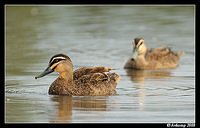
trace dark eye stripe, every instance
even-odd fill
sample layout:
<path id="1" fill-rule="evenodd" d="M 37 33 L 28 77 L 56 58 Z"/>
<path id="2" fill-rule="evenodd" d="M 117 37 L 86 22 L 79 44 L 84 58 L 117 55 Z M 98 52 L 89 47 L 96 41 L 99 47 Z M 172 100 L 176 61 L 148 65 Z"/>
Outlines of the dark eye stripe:
<path id="1" fill-rule="evenodd" d="M 49 64 L 50 67 L 54 64 L 62 60 L 66 60 L 64 59 L 54 59 L 56 60 L 52 60 L 54 61 Z"/>
<path id="2" fill-rule="evenodd" d="M 57 65 L 52 69 L 54 72 L 55 69 L 58 65 Z"/>
<path id="3" fill-rule="evenodd" d="M 141 42 L 138 47 L 139 49 L 140 45 L 142 45 L 143 43 L 143 42 Z"/>

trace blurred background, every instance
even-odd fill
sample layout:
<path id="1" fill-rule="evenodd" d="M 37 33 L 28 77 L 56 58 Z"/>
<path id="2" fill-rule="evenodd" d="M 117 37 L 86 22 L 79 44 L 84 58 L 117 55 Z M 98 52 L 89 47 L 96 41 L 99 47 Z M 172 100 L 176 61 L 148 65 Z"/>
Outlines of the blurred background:
<path id="1" fill-rule="evenodd" d="M 87 5 L 36 5 L 5 5 L 5 66 L 5 121 L 9 123 L 16 122 L 195 122 L 194 116 L 195 110 L 194 108 L 195 104 L 194 98 L 195 92 L 194 78 L 195 32 L 195 6 L 191 5 L 114 5 L 107 6 Z M 40 79 L 35 80 L 34 77 L 41 73 L 48 65 L 49 60 L 54 54 L 63 53 L 69 56 L 73 63 L 75 70 L 81 67 L 86 67 L 103 66 L 121 69 L 113 71 L 121 75 L 121 79 L 116 87 L 117 94 L 113 96 L 99 96 L 95 97 L 75 96 L 71 97 L 67 96 L 56 96 L 48 95 L 48 89 L 51 83 L 58 77 L 58 73 L 53 73 Z M 180 58 L 179 66 L 175 69 L 153 70 L 129 70 L 122 68 L 132 53 L 131 49 L 132 41 L 135 37 L 142 37 L 145 41 L 147 48 L 154 48 L 164 46 L 168 46 L 174 51 L 182 51 L 186 54 Z"/>

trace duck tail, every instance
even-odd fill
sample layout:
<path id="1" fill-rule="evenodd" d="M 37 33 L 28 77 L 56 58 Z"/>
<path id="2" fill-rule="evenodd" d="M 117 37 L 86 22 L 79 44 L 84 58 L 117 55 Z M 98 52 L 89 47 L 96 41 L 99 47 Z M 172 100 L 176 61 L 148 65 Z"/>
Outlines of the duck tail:
<path id="1" fill-rule="evenodd" d="M 177 54 L 179 57 L 185 54 L 184 52 L 177 52 Z"/>
<path id="2" fill-rule="evenodd" d="M 115 79 L 117 83 L 121 78 L 120 74 L 119 76 L 118 74 L 116 78 Z"/>
<path id="3" fill-rule="evenodd" d="M 116 83 L 121 79 L 121 76 L 115 73 L 108 73 L 108 75 L 112 81 L 113 80 L 117 82 Z"/>
<path id="4" fill-rule="evenodd" d="M 121 68 L 108 68 L 107 67 L 108 71 L 113 70 L 119 70 Z"/>

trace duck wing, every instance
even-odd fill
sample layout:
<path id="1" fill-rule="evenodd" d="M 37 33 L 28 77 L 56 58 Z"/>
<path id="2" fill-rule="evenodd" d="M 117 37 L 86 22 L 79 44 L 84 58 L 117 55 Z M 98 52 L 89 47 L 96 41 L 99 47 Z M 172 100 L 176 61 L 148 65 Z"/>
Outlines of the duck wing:
<path id="1" fill-rule="evenodd" d="M 172 50 L 168 47 L 157 47 L 159 48 L 152 49 L 148 49 L 148 50 L 145 56 L 145 59 L 149 61 L 152 60 L 156 60 L 160 61 L 163 60 L 167 61 L 172 60 L 176 59 L 174 60 L 180 59 L 178 58 L 184 54 L 184 52 L 176 52 L 170 51 Z"/>
<path id="2" fill-rule="evenodd" d="M 83 67 L 81 68 L 80 68 L 74 71 L 73 74 L 73 80 L 77 80 L 78 79 L 82 76 L 84 75 L 88 75 L 94 73 L 98 73 L 109 72 L 111 70 L 116 70 L 111 68 L 105 67 Z"/>
<path id="3" fill-rule="evenodd" d="M 173 68 L 177 67 L 179 63 L 179 58 L 185 53 L 183 52 L 175 52 L 171 51 L 171 49 L 167 47 L 158 47 L 160 48 L 150 49 L 148 50 L 145 56 L 145 58 L 148 63 L 148 64 L 147 68 L 150 69 L 160 69 Z"/>
<path id="4" fill-rule="evenodd" d="M 108 94 L 116 89 L 117 82 L 120 80 L 120 75 L 119 75 L 115 73 L 101 73 L 97 72 L 99 73 L 91 73 L 87 75 L 83 75 L 74 81 L 76 87 L 74 88 L 79 88 L 79 94 L 82 95 L 103 95 Z"/>

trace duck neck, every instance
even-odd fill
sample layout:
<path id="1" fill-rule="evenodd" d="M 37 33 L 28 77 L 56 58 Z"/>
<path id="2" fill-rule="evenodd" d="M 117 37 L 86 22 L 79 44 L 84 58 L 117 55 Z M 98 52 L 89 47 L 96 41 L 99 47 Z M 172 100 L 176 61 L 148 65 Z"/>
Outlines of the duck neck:
<path id="1" fill-rule="evenodd" d="M 59 77 L 60 78 L 64 79 L 66 82 L 67 83 L 69 84 L 67 85 L 72 85 L 73 81 L 73 71 L 68 71 L 70 72 L 60 72 Z"/>
<path id="2" fill-rule="evenodd" d="M 145 58 L 145 57 L 147 50 L 146 46 L 147 45 L 143 44 L 142 50 L 139 51 L 139 54 L 137 59 L 139 64 L 139 65 L 146 66 L 148 63 Z"/>
<path id="3" fill-rule="evenodd" d="M 138 66 L 139 65 L 145 66 L 149 64 L 148 63 L 146 60 L 144 55 L 139 55 L 137 59 Z"/>

